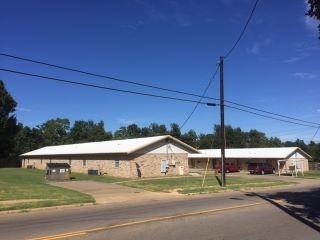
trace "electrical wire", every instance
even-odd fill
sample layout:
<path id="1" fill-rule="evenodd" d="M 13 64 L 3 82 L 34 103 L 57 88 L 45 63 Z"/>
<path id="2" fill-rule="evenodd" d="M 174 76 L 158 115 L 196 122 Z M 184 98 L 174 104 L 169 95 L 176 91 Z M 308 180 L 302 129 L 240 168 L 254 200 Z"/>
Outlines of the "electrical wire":
<path id="1" fill-rule="evenodd" d="M 10 54 L 4 53 L 0 53 L 0 57 L 1 56 L 17 59 L 20 60 L 34 63 L 50 67 L 52 67 L 65 70 L 83 74 L 96 77 L 112 80 L 124 83 L 136 85 L 165 91 L 170 92 L 177 93 L 181 94 L 195 97 L 199 97 L 199 101 L 197 101 L 195 106 L 194 108 L 183 123 L 179 128 L 182 129 L 189 120 L 205 97 L 204 97 L 208 89 L 212 83 L 216 74 L 218 70 L 218 66 L 213 76 L 210 80 L 205 90 L 201 96 L 199 95 L 184 92 L 175 90 L 171 90 L 166 88 L 159 87 L 135 82 L 121 79 L 104 75 L 89 72 L 81 70 L 68 67 L 61 66 L 54 64 L 22 57 L 16 56 Z M 218 100 L 216 99 L 210 99 L 213 100 Z"/>
<path id="2" fill-rule="evenodd" d="M 89 87 L 101 89 L 106 90 L 115 91 L 124 93 L 128 93 L 132 94 L 145 96 L 159 98 L 171 100 L 172 100 L 202 104 L 208 104 L 208 103 L 196 101 L 196 100 L 187 99 L 172 97 L 147 93 L 132 91 L 115 88 L 113 88 L 102 86 L 91 84 L 79 82 L 68 80 L 62 79 L 46 76 L 29 73 L 17 71 L 16 70 L 6 69 L 0 68 L 0 71 L 3 71 L 16 74 L 28 76 L 45 79 L 53 81 L 60 82 L 68 84 L 72 84 Z"/>
<path id="3" fill-rule="evenodd" d="M 195 106 L 186 119 L 183 123 L 179 128 L 180 128 L 180 130 L 184 127 L 194 113 L 198 107 L 199 105 L 202 101 L 210 86 L 213 82 L 218 71 L 219 67 L 218 65 L 217 67 L 207 86 L 199 100 Z"/>
<path id="4" fill-rule="evenodd" d="M 201 104 L 209 104 L 211 103 L 207 103 L 189 99 L 185 99 L 165 96 L 146 93 L 140 92 L 131 91 L 120 89 L 90 84 L 68 80 L 50 77 L 48 76 L 39 75 L 30 73 L 23 72 L 7 69 L 0 68 L 0 71 L 3 71 L 15 74 L 29 76 L 58 82 L 62 83 L 79 85 L 82 86 L 96 88 L 106 90 L 132 94 L 158 98 L 170 100 L 180 101 Z M 320 125 L 317 127 L 309 125 L 286 120 L 268 116 L 243 109 L 237 107 L 226 105 L 224 106 L 226 107 L 248 113 L 267 118 L 292 124 L 309 127 L 314 128 L 320 128 Z M 317 131 L 315 135 L 316 135 L 318 131 Z M 218 105 L 220 104 L 215 104 Z"/>
<path id="5" fill-rule="evenodd" d="M 261 114 L 246 110 L 240 108 L 227 105 L 224 105 L 224 106 L 229 108 L 238 110 L 244 112 L 252 114 L 266 118 L 267 118 L 279 121 L 288 123 L 297 125 L 302 126 L 304 126 L 312 128 L 320 128 L 320 125 L 316 126 L 309 125 L 295 122 L 287 120 L 282 119 L 269 116 Z"/>
<path id="6" fill-rule="evenodd" d="M 54 64 L 36 60 L 31 59 L 23 57 L 16 56 L 9 54 L 0 52 L 0 56 L 2 56 L 20 60 L 38 64 L 46 66 L 55 68 L 69 71 L 84 74 L 90 76 L 107 79 L 123 83 L 137 85 L 135 86 L 139 86 L 160 90 L 175 93 L 192 96 L 195 97 L 200 97 L 202 96 L 177 90 L 173 90 L 166 88 L 141 83 L 122 79 L 110 76 L 94 73 L 78 69 L 67 67 L 62 66 Z"/>
<path id="7" fill-rule="evenodd" d="M 248 25 L 251 20 L 254 13 L 256 9 L 257 5 L 259 1 L 260 0 L 256 0 L 254 5 L 249 16 L 245 25 L 239 36 L 232 47 L 230 49 L 225 55 L 224 57 L 226 60 L 236 47 L 239 42 L 243 36 L 246 30 Z"/>
<path id="8" fill-rule="evenodd" d="M 259 1 L 260 0 L 256 0 L 256 1 L 253 7 L 245 25 L 239 36 L 234 44 L 231 48 L 227 53 L 224 58 L 227 59 L 228 57 L 233 51 L 234 50 L 244 34 L 251 19 Z M 196 104 L 194 108 L 183 123 L 180 128 L 181 130 L 189 120 L 194 113 L 198 107 L 199 104 Z M 218 68 L 217 68 L 213 76 L 210 80 L 208 85 L 204 92 L 200 98 L 199 101 L 203 101 L 202 100 L 208 89 L 217 72 Z"/>
<path id="9" fill-rule="evenodd" d="M 0 53 L 0 56 L 3 56 L 20 60 L 39 64 L 47 66 L 61 69 L 75 72 L 85 74 L 91 76 L 108 79 L 125 83 L 130 84 L 151 88 L 164 91 L 181 94 L 188 96 L 200 98 L 200 103 L 204 99 L 218 101 L 221 99 L 217 98 L 209 97 L 205 96 L 206 93 L 209 87 L 212 83 L 216 74 L 217 74 L 218 66 L 213 76 L 210 80 L 208 85 L 204 92 L 204 94 L 200 95 L 171 89 L 159 87 L 151 85 L 143 84 L 136 82 L 120 79 L 113 77 L 108 76 L 89 72 L 81 70 L 57 65 L 40 61 L 22 57 L 12 55 L 4 53 Z M 238 106 L 261 112 L 280 117 L 290 119 L 296 121 L 302 122 L 319 126 L 319 123 L 316 123 L 295 118 L 279 114 L 256 108 L 242 104 L 231 101 L 225 100 L 225 102 Z M 190 114 L 188 116 L 186 121 L 182 125 L 181 129 L 191 117 L 197 108 L 198 104 L 199 106 L 198 101 L 193 101 L 197 104 Z"/>
<path id="10" fill-rule="evenodd" d="M 320 126 L 319 126 L 316 131 L 312 138 L 311 138 L 310 142 L 312 142 L 316 136 L 320 128 Z"/>
<path id="11" fill-rule="evenodd" d="M 318 123 L 307 121 L 291 117 L 275 113 L 274 113 L 264 110 L 259 109 L 252 107 L 241 104 L 231 101 L 226 100 L 224 101 L 238 106 L 239 106 L 247 108 L 253 110 L 265 113 L 276 116 L 289 119 L 301 122 L 312 124 L 319 126 L 320 124 Z"/>

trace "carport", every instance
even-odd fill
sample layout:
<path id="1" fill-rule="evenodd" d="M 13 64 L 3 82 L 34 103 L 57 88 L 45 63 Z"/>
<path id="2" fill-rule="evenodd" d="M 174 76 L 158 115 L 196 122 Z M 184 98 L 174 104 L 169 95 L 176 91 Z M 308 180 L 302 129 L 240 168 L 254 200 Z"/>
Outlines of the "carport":
<path id="1" fill-rule="evenodd" d="M 268 163 L 272 164 L 276 171 L 281 172 L 279 173 L 286 172 L 291 173 L 298 174 L 298 172 L 303 172 L 309 170 L 308 163 L 311 158 L 312 157 L 298 147 L 280 147 L 276 148 L 249 148 L 229 149 L 225 149 L 225 162 L 229 163 L 233 163 L 239 166 L 242 171 L 247 171 L 248 163 Z M 189 162 L 189 168 L 191 172 L 193 169 L 200 170 L 200 169 L 205 170 L 208 161 L 210 166 L 214 167 L 212 166 L 216 163 L 219 163 L 221 158 L 221 149 L 205 149 L 199 150 L 200 154 L 188 154 Z"/>

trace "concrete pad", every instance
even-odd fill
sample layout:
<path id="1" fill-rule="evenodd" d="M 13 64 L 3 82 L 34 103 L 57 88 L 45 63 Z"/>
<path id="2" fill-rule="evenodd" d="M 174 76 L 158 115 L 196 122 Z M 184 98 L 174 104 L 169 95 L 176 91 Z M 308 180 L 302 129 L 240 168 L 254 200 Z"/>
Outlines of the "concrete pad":
<path id="1" fill-rule="evenodd" d="M 91 181 L 67 181 L 63 182 L 50 182 L 50 184 L 56 186 L 69 189 L 88 194 L 94 197 L 96 201 L 96 203 L 100 204 L 107 203 L 117 203 L 121 202 L 151 200 L 156 200 L 172 198 L 173 196 L 172 194 L 166 193 L 151 192 L 140 189 L 132 188 L 115 184 L 109 183 L 103 183 Z"/>

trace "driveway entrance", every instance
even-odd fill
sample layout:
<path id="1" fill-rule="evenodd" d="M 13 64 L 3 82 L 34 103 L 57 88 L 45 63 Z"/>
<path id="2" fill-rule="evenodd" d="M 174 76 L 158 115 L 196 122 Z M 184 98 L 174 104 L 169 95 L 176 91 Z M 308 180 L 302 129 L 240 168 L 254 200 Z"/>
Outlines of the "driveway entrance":
<path id="1" fill-rule="evenodd" d="M 64 182 L 52 182 L 49 184 L 56 186 L 69 189 L 88 194 L 94 197 L 96 201 L 96 203 L 101 204 L 103 203 L 128 202 L 147 200 L 157 200 L 171 198 L 175 196 L 175 195 L 164 193 L 151 192 L 140 189 L 132 188 L 116 184 L 108 183 L 103 183 L 91 181 L 66 181 Z"/>

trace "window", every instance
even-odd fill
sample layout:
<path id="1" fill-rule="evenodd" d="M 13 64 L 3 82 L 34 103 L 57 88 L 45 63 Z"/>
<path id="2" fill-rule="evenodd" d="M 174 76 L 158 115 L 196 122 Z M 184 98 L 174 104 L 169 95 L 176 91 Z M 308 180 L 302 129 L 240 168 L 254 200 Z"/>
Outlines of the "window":
<path id="1" fill-rule="evenodd" d="M 115 168 L 119 168 L 120 162 L 120 160 L 115 160 Z"/>
<path id="2" fill-rule="evenodd" d="M 70 167 L 72 163 L 72 159 L 70 158 L 69 158 L 69 163 Z"/>
<path id="3" fill-rule="evenodd" d="M 86 167 L 86 160 L 83 160 L 83 167 Z"/>

